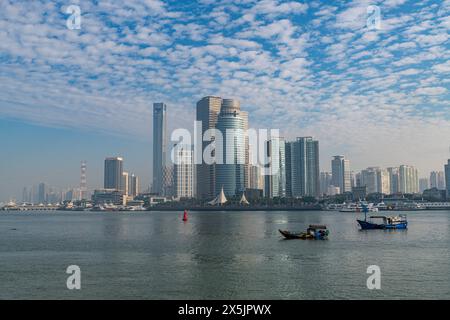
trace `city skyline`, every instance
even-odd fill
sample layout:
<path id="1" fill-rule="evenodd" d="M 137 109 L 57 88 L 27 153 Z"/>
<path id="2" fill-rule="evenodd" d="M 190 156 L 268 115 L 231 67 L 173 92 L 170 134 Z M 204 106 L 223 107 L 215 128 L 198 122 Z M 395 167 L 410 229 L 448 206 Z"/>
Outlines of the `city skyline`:
<path id="1" fill-rule="evenodd" d="M 0 59 L 0 134 L 3 138 L 3 165 L 0 170 L 0 201 L 6 201 L 11 197 L 20 199 L 23 187 L 43 182 L 62 188 L 79 185 L 79 162 L 85 158 L 88 163 L 88 186 L 101 186 L 102 158 L 113 155 L 125 157 L 139 176 L 144 188 L 150 184 L 152 163 L 152 102 L 163 101 L 172 109 L 168 114 L 169 132 L 176 128 L 191 128 L 195 117 L 195 103 L 208 94 L 240 100 L 243 109 L 251 114 L 252 127 L 281 129 L 281 134 L 288 142 L 300 137 L 312 136 L 320 142 L 321 171 L 328 171 L 332 155 L 345 154 L 351 162 L 353 172 L 376 166 L 384 168 L 406 164 L 418 167 L 420 177 L 427 177 L 431 171 L 444 171 L 442 165 L 450 156 L 450 119 L 448 83 L 449 62 L 447 2 L 379 1 L 381 28 L 369 28 L 367 11 L 370 1 L 349 1 L 331 4 L 268 0 L 235 4 L 225 1 L 201 1 L 196 4 L 155 1 L 130 1 L 125 4 L 83 2 L 79 4 L 83 19 L 79 30 L 69 30 L 66 25 L 65 5 L 22 1 L 4 1 L 0 13 L 2 24 Z"/>

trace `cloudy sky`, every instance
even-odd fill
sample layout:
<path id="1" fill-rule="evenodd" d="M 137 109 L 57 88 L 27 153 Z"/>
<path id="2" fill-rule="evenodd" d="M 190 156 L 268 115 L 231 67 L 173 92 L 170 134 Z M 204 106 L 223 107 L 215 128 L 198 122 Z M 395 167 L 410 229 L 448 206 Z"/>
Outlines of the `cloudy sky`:
<path id="1" fill-rule="evenodd" d="M 152 102 L 165 101 L 169 107 L 170 128 L 192 128 L 196 101 L 207 94 L 240 99 L 242 108 L 250 112 L 250 125 L 256 128 L 279 128 L 285 137 L 312 136 L 320 140 L 322 170 L 329 170 L 331 155 L 345 154 L 356 171 L 369 166 L 416 165 L 424 177 L 432 170 L 441 170 L 450 154 L 449 56 L 450 1 L 415 1 L 411 0 L 361 1 L 204 0 L 193 1 L 153 0 L 119 1 L 109 0 L 33 1 L 1 0 L 0 5 L 0 132 L 2 143 L 2 164 L 0 168 L 0 201 L 12 196 L 20 198 L 21 187 L 43 181 L 58 187 L 78 185 L 80 160 L 88 160 L 90 187 L 101 187 L 103 157 L 114 155 L 124 155 L 127 169 L 141 175 L 144 186 L 149 184 L 151 174 Z M 69 5 L 78 5 L 81 10 L 81 29 L 68 29 L 73 21 L 66 12 Z M 376 25 L 376 10 L 369 6 L 378 6 L 381 24 Z"/>

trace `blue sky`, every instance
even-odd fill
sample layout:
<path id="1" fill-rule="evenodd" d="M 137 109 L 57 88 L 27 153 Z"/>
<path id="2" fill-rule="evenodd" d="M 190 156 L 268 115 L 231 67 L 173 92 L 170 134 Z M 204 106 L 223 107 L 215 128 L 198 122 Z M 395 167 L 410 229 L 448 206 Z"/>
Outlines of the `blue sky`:
<path id="1" fill-rule="evenodd" d="M 3 0 L 0 4 L 0 130 L 6 162 L 0 172 L 0 201 L 11 196 L 20 197 L 21 187 L 41 180 L 55 186 L 78 185 L 79 162 L 84 159 L 89 161 L 91 187 L 101 186 L 101 167 L 104 156 L 119 155 L 125 156 L 127 168 L 141 176 L 144 185 L 150 182 L 152 102 L 165 101 L 169 107 L 170 128 L 192 128 L 196 101 L 207 94 L 240 99 L 242 108 L 249 111 L 251 127 L 260 128 L 280 128 L 286 137 L 312 135 L 320 140 L 322 169 L 328 171 L 330 156 L 345 153 L 356 170 L 371 166 L 417 165 L 424 177 L 432 170 L 441 170 L 449 155 L 450 135 L 449 57 L 450 1 L 387 0 L 383 1 L 283 1 L 279 0 L 119 1 L 29 1 Z M 66 6 L 78 3 L 82 16 L 80 31 L 66 28 Z M 379 6 L 381 14 L 381 29 L 367 28 L 369 5 Z"/>

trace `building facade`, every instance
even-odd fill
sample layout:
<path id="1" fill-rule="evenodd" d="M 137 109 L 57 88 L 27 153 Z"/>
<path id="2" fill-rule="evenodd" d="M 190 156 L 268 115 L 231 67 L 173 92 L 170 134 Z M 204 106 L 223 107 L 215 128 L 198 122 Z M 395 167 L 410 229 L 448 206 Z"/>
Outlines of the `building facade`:
<path id="1" fill-rule="evenodd" d="M 175 198 L 192 198 L 195 196 L 194 171 L 194 154 L 191 146 L 183 146 L 179 145 L 175 147 L 174 182 Z"/>
<path id="2" fill-rule="evenodd" d="M 123 158 L 119 157 L 110 157 L 105 159 L 104 168 L 104 189 L 120 190 L 122 189 L 123 175 Z"/>
<path id="3" fill-rule="evenodd" d="M 203 157 L 205 150 L 211 142 L 202 140 L 201 157 L 201 164 L 196 164 L 196 196 L 201 199 L 211 199 L 215 197 L 215 187 L 216 175 L 215 171 L 216 167 L 215 164 L 209 164 L 205 163 L 205 159 Z M 208 130 L 215 129 L 217 124 L 218 117 L 221 109 L 222 101 L 221 97 L 207 96 L 197 102 L 196 111 L 196 121 L 201 122 L 201 136 L 204 137 Z M 212 151 L 211 157 L 214 157 L 214 151 Z M 214 140 L 214 134 L 210 139 Z"/>
<path id="4" fill-rule="evenodd" d="M 153 178 L 152 191 L 157 194 L 162 195 L 164 194 L 163 185 L 163 168 L 165 167 L 167 159 L 166 157 L 167 149 L 167 108 L 166 104 L 162 103 L 154 103 L 153 108 Z"/>
<path id="5" fill-rule="evenodd" d="M 335 186 L 340 188 L 340 192 L 343 193 L 347 192 L 351 192 L 352 184 L 352 175 L 350 167 L 350 161 L 343 156 L 335 156 L 332 161 L 332 180 L 331 184 Z"/>

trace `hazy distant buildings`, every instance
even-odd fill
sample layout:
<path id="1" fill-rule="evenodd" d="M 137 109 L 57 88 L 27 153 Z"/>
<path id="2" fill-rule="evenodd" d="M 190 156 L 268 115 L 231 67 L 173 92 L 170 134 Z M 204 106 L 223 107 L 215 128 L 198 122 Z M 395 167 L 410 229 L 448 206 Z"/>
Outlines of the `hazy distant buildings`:
<path id="1" fill-rule="evenodd" d="M 445 165 L 445 176 L 446 186 L 447 194 L 447 198 L 450 199 L 450 158 L 447 165 Z"/>
<path id="2" fill-rule="evenodd" d="M 387 170 L 383 169 L 379 169 L 378 171 L 377 169 L 377 192 L 383 194 L 390 194 L 391 189 L 390 182 L 390 174 Z"/>
<path id="3" fill-rule="evenodd" d="M 214 134 L 211 134 L 210 141 L 202 141 L 202 145 L 200 157 L 202 163 L 197 165 L 196 174 L 197 178 L 196 181 L 197 197 L 201 199 L 212 199 L 215 195 L 215 182 L 216 178 L 215 169 L 215 165 L 210 163 L 206 163 L 203 155 L 206 148 L 215 139 Z M 209 96 L 203 98 L 197 103 L 196 112 L 196 120 L 201 122 L 201 136 L 204 137 L 206 132 L 213 133 L 209 130 L 215 129 L 222 104 L 222 98 L 218 97 Z M 209 156 L 214 158 L 215 154 L 214 151 L 209 151 Z"/>
<path id="4" fill-rule="evenodd" d="M 216 173 L 215 194 L 218 194 L 223 187 L 224 192 L 227 197 L 237 195 L 241 193 L 245 190 L 245 181 L 244 177 L 245 173 L 246 137 L 244 132 L 245 126 L 245 117 L 242 118 L 239 101 L 231 99 L 223 99 L 220 113 L 218 117 L 216 128 L 222 133 L 223 139 L 221 150 L 216 150 L 216 156 L 221 159 L 216 163 Z"/>
<path id="5" fill-rule="evenodd" d="M 331 195 L 328 193 L 328 189 L 331 185 L 332 187 L 332 174 L 329 172 L 321 172 L 320 175 L 320 194 L 323 195 Z"/>
<path id="6" fill-rule="evenodd" d="M 110 157 L 105 159 L 104 168 L 104 189 L 122 190 L 123 176 L 123 158 L 119 157 Z"/>
<path id="7" fill-rule="evenodd" d="M 153 108 L 153 180 L 152 191 L 157 194 L 162 195 L 163 193 L 163 169 L 166 164 L 167 140 L 167 108 L 166 104 L 162 103 L 154 103 Z"/>
<path id="8" fill-rule="evenodd" d="M 405 165 L 401 165 L 399 169 L 399 188 L 401 193 L 411 194 L 412 193 L 418 193 L 419 191 L 419 184 L 418 171 L 415 167 Z"/>
<path id="9" fill-rule="evenodd" d="M 366 192 L 369 194 L 378 192 L 378 171 L 381 170 L 377 167 L 370 167 L 366 169 L 361 171 L 361 177 L 360 186 L 362 187 L 366 187 Z"/>
<path id="10" fill-rule="evenodd" d="M 135 174 L 131 174 L 130 176 L 129 174 L 129 196 L 134 197 L 136 197 L 139 193 L 140 192 L 139 187 L 139 178 Z"/>
<path id="11" fill-rule="evenodd" d="M 434 171 L 430 173 L 430 188 L 436 188 L 441 190 L 445 190 L 446 186 L 445 185 L 445 173 L 442 171 Z"/>
<path id="12" fill-rule="evenodd" d="M 419 181 L 419 192 L 422 193 L 426 190 L 429 189 L 430 189 L 429 179 L 427 178 L 420 178 Z"/>
<path id="13" fill-rule="evenodd" d="M 296 141 L 286 143 L 286 157 L 289 161 L 286 165 L 286 170 L 290 170 L 287 175 L 287 193 L 293 197 L 312 196 L 317 197 L 320 195 L 320 188 L 319 149 L 319 142 L 310 137 L 299 137 Z"/>
<path id="14" fill-rule="evenodd" d="M 399 168 L 397 167 L 392 167 L 387 169 L 389 174 L 390 184 L 390 194 L 395 194 L 400 192 L 400 179 Z"/>
<path id="15" fill-rule="evenodd" d="M 341 193 L 350 192 L 352 187 L 351 174 L 350 165 L 350 161 L 343 156 L 335 156 L 332 161 L 332 180 L 331 184 L 336 187 L 339 187 Z"/>
<path id="16" fill-rule="evenodd" d="M 45 184 L 44 183 L 40 183 L 38 186 L 38 198 L 37 196 L 38 203 L 42 204 L 46 204 L 47 202 L 47 188 Z"/>
<path id="17" fill-rule="evenodd" d="M 182 146 L 180 145 L 175 147 L 174 162 L 174 182 L 175 198 L 193 198 L 195 194 L 194 175 L 194 154 L 191 146 Z"/>

